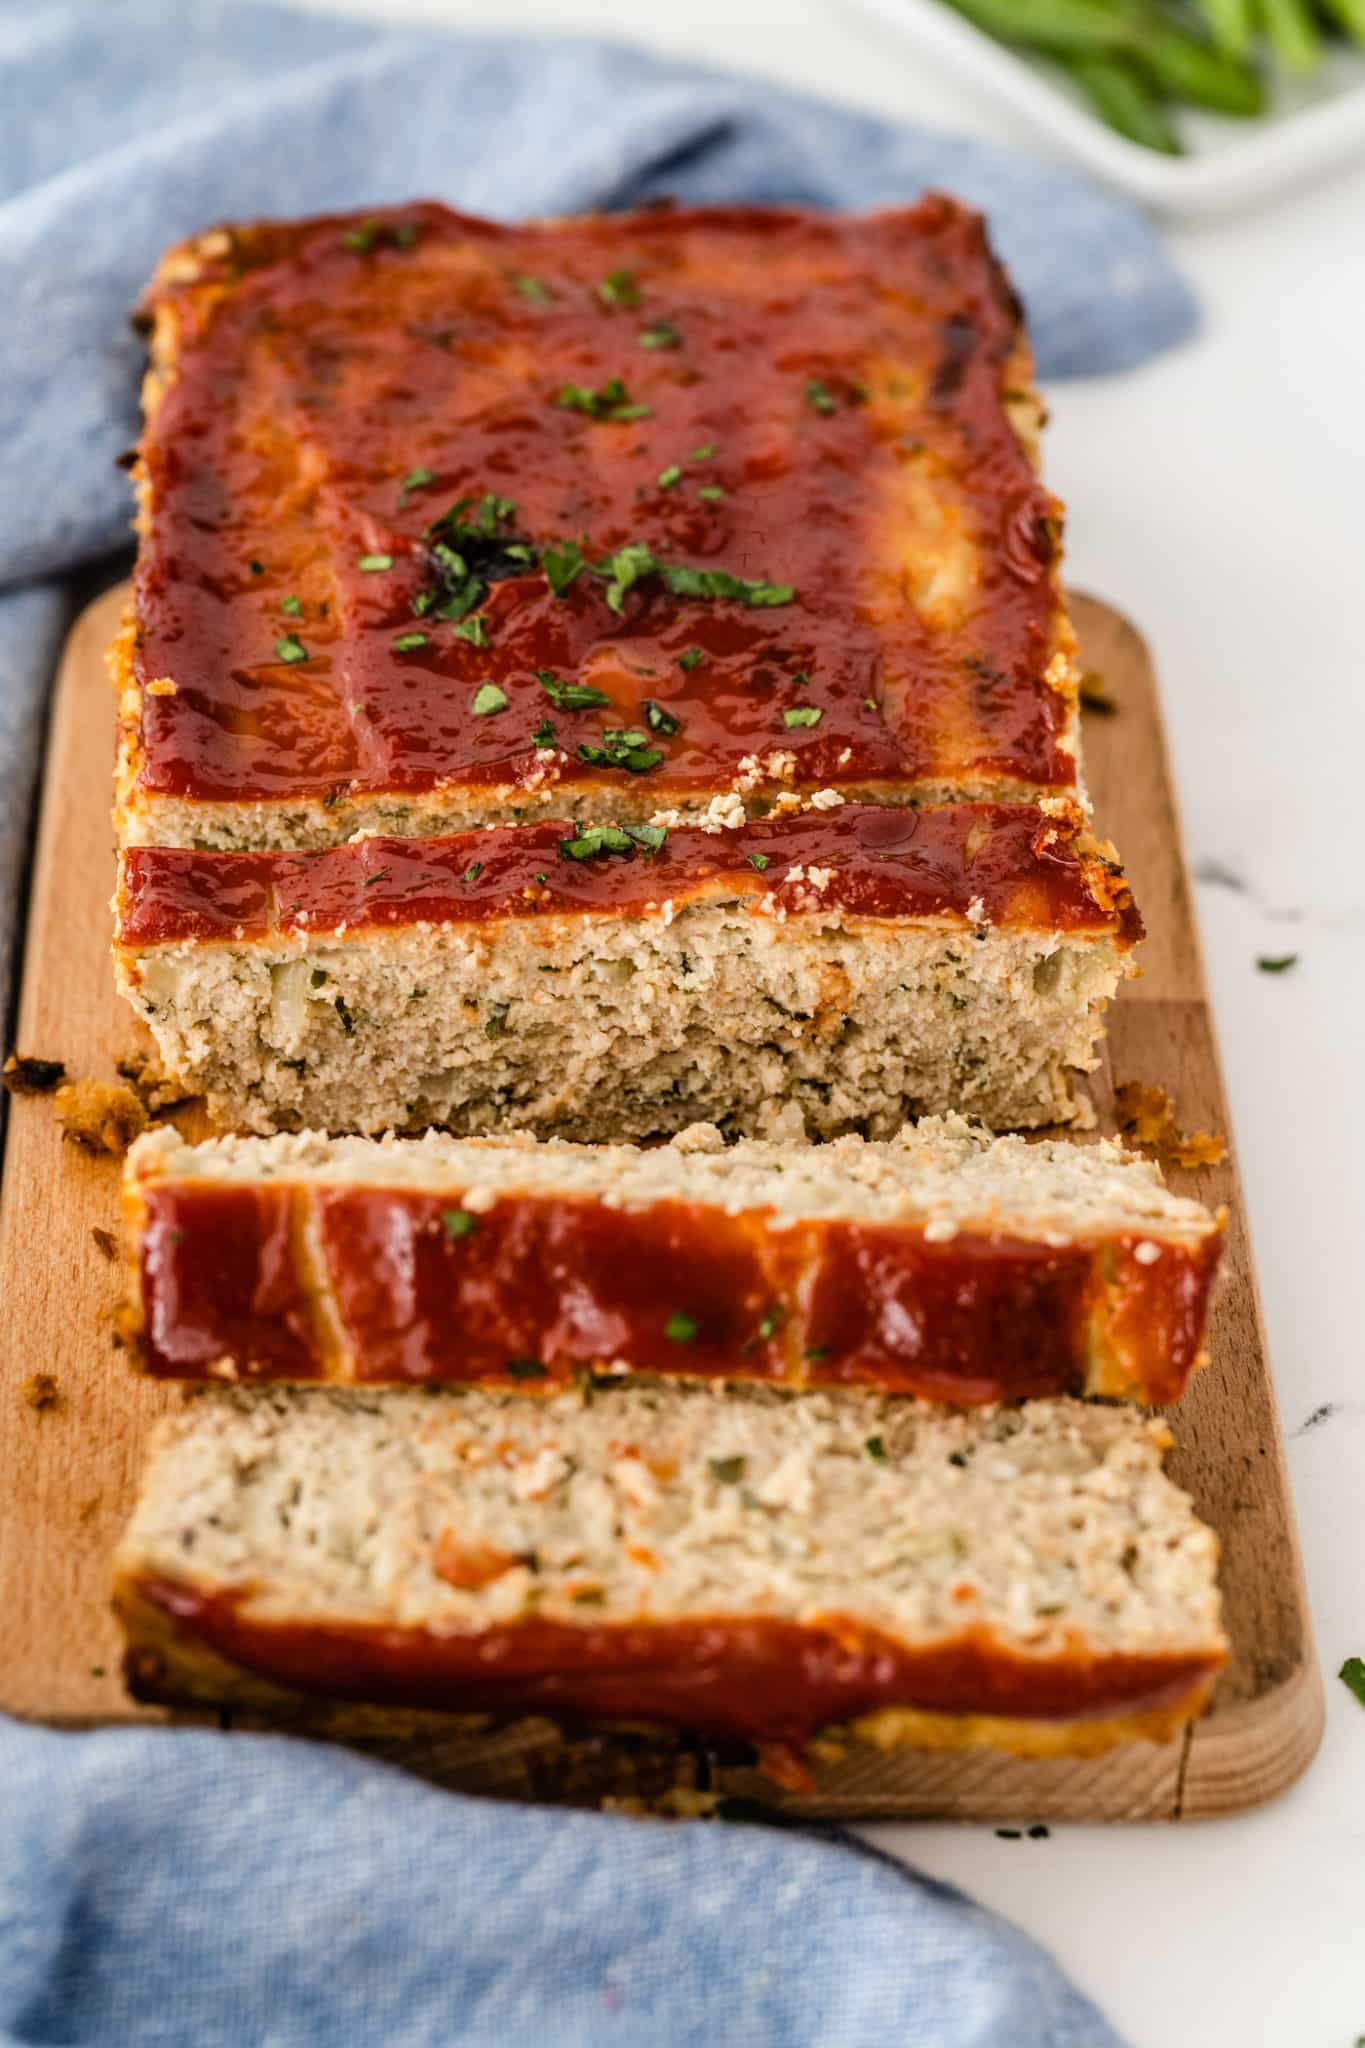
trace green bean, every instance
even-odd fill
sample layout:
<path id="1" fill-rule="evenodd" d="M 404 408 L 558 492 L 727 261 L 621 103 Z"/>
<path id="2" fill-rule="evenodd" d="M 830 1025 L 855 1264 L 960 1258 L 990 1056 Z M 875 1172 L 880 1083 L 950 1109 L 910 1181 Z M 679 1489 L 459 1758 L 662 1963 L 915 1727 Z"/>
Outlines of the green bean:
<path id="1" fill-rule="evenodd" d="M 1319 0 L 1319 6 L 1340 29 L 1355 39 L 1365 43 L 1365 0 Z"/>
<path id="2" fill-rule="evenodd" d="M 1181 153 L 1181 146 L 1162 101 L 1154 94 L 1142 73 L 1126 60 L 1112 58 L 1074 57 L 1067 61 L 1066 69 L 1108 126 L 1131 141 L 1152 150 L 1173 155 Z"/>
<path id="3" fill-rule="evenodd" d="M 1129 25 L 1109 0 L 950 0 L 950 5 L 979 28 L 998 39 L 1054 53 L 1096 54 L 1125 48 L 1132 38 Z"/>
<path id="4" fill-rule="evenodd" d="M 1216 46 L 1226 55 L 1240 59 L 1246 57 L 1250 48 L 1253 29 L 1251 0 L 1199 0 L 1200 7 Z"/>
<path id="5" fill-rule="evenodd" d="M 1304 0 L 1258 0 L 1264 28 L 1277 61 L 1289 69 L 1301 72 L 1311 71 L 1319 63 L 1321 46 L 1318 30 Z"/>
<path id="6" fill-rule="evenodd" d="M 1172 96 L 1230 115 L 1253 116 L 1262 112 L 1265 104 L 1262 83 L 1254 69 L 1177 30 L 1155 25 L 1141 32 L 1135 50 L 1157 84 Z"/>

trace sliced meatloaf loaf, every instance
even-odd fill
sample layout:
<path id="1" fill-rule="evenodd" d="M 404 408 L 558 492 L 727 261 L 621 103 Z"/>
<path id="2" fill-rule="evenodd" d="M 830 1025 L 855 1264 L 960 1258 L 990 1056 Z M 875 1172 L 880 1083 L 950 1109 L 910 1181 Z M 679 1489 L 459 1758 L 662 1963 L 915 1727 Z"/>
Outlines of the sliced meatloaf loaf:
<path id="1" fill-rule="evenodd" d="M 856 1384 L 959 1403 L 1082 1391 L 1159 1402 L 1177 1398 L 1196 1362 L 1221 1241 L 1221 1220 L 1166 1191 L 1154 1166 L 1114 1145 L 992 1139 L 960 1118 L 927 1119 L 885 1144 L 846 1138 L 821 1147 L 743 1141 L 727 1149 L 712 1125 L 647 1151 L 509 1139 L 228 1139 L 190 1146 L 165 1127 L 136 1142 L 124 1182 L 128 1295 L 123 1330 L 145 1368 L 165 1377 L 378 1383 L 502 1381 L 545 1390 L 575 1374 L 610 1371 L 774 1381 L 794 1386 Z"/>
<path id="2" fill-rule="evenodd" d="M 642 820 L 661 807 L 701 810 L 720 792 L 762 812 L 778 794 L 825 789 L 895 802 L 1071 793 L 1077 785 L 1075 644 L 1059 588 L 1061 510 L 1035 473 L 1038 406 L 1018 307 L 974 213 L 933 196 L 912 207 L 852 218 L 795 209 L 707 208 L 501 226 L 423 203 L 366 215 L 220 228 L 169 254 L 146 297 L 153 353 L 138 471 L 140 545 L 132 610 L 112 655 L 122 711 L 120 827 L 126 843 L 282 848 L 340 843 L 361 828 L 421 836 L 538 817 Z"/>
<path id="3" fill-rule="evenodd" d="M 1128 1735 L 1167 1736 L 1201 1706 L 1226 1655 L 1215 1580 L 1217 1543 L 1160 1468 L 1166 1432 L 1136 1410 L 1064 1401 L 960 1412 L 866 1396 L 635 1386 L 531 1399 L 485 1391 L 204 1390 L 160 1429 L 115 1572 L 132 1686 L 142 1697 L 253 1707 L 304 1694 L 509 1716 L 541 1711 L 568 1721 L 655 1723 L 797 1747 L 832 1725 L 886 1744 L 993 1744 L 1028 1754 L 1093 1753 Z"/>
<path id="4" fill-rule="evenodd" d="M 784 1103 L 796 1102 L 810 1135 L 894 1131 L 908 1116 L 959 1108 L 1002 1128 L 1071 1118 L 1071 1072 L 1092 1066 L 1102 1007 L 1126 969 L 1139 924 L 1121 876 L 1072 823 L 1029 806 L 957 805 L 928 810 L 842 804 L 729 827 L 495 827 L 438 840 L 373 839 L 305 854 L 238 854 L 135 847 L 121 857 L 116 948 L 121 987 L 152 1028 L 169 1069 L 231 1124 L 253 1130 L 518 1127 L 585 1140 L 651 1137 L 708 1117 L 752 1134 Z"/>

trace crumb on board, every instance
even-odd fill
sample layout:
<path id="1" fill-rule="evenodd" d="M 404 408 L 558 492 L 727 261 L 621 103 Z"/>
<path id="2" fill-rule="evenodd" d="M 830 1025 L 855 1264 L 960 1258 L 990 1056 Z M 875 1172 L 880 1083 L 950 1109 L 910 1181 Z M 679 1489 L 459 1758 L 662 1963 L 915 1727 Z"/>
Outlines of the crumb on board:
<path id="1" fill-rule="evenodd" d="M 93 1152 L 122 1153 L 147 1126 L 150 1118 L 136 1093 L 124 1083 L 109 1083 L 86 1079 L 63 1085 L 56 1093 L 55 1107 L 66 1138 Z"/>
<path id="2" fill-rule="evenodd" d="M 115 1233 L 106 1228 L 94 1226 L 90 1232 L 96 1246 L 106 1260 L 115 1261 L 118 1251 L 118 1243 Z"/>
<path id="3" fill-rule="evenodd" d="M 1226 1156 L 1226 1141 L 1219 1135 L 1203 1131 L 1182 1132 L 1178 1126 L 1172 1101 L 1164 1087 L 1128 1080 L 1115 1089 L 1115 1110 L 1122 1135 L 1155 1152 L 1164 1163 L 1187 1168 L 1219 1164 Z"/>
<path id="4" fill-rule="evenodd" d="M 1104 716 L 1116 715 L 1119 706 L 1109 691 L 1102 675 L 1095 671 L 1087 671 L 1081 676 L 1078 688 L 1079 701 L 1084 708 Z"/>
<path id="5" fill-rule="evenodd" d="M 50 1093 L 65 1079 L 66 1069 L 63 1062 L 28 1056 L 13 1052 L 6 1058 L 0 1076 L 7 1091 L 14 1095 L 28 1095 Z"/>
<path id="6" fill-rule="evenodd" d="M 98 1510 L 99 1496 L 90 1496 L 80 1502 L 77 1509 L 78 1521 L 83 1525 L 89 1522 Z"/>
<path id="7" fill-rule="evenodd" d="M 130 1085 L 149 1114 L 153 1115 L 178 1107 L 192 1099 L 180 1083 L 167 1074 L 154 1054 L 139 1051 L 120 1058 L 116 1064 L 116 1072 Z"/>
<path id="8" fill-rule="evenodd" d="M 25 1402 L 38 1413 L 58 1407 L 61 1398 L 58 1382 L 54 1375 L 44 1372 L 31 1374 L 22 1384 L 20 1391 Z"/>
<path id="9" fill-rule="evenodd" d="M 601 1811 L 637 1817 L 687 1819 L 708 1819 L 714 1817 L 721 1794 L 680 1785 L 672 1787 L 651 1798 L 636 1794 L 606 1795 L 598 1802 Z"/>

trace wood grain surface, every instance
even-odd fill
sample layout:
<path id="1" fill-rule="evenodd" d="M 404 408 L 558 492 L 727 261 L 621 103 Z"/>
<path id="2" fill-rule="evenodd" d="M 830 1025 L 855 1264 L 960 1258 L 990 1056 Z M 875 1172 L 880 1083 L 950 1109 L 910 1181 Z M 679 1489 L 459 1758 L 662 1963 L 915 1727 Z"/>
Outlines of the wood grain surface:
<path id="1" fill-rule="evenodd" d="M 1208 1714 L 1178 1743 L 1136 1744 L 1094 1761 L 1028 1762 L 976 1751 L 940 1755 L 860 1751 L 819 1774 L 815 1794 L 781 1800 L 795 1814 L 846 1818 L 1177 1819 L 1224 1813 L 1267 1800 L 1303 1771 L 1319 1743 L 1323 1704 L 1234 1161 L 1171 1176 L 1173 1186 L 1231 1210 L 1226 1272 L 1213 1316 L 1211 1362 L 1170 1417 L 1178 1440 L 1170 1469 L 1223 1540 L 1223 1586 L 1234 1655 Z M 132 1374 L 112 1342 L 117 1272 L 93 1233 L 116 1228 L 118 1163 L 63 1142 L 50 1101 L 23 1097 L 12 1102 L 0 1213 L 0 1709 L 60 1726 L 169 1719 L 165 1712 L 133 1706 L 119 1681 L 120 1647 L 107 1604 L 108 1557 L 129 1504 L 143 1439 L 151 1418 L 178 1395 Z M 1085 718 L 1087 770 L 1102 827 L 1118 842 L 1149 928 L 1143 971 L 1112 1008 L 1106 1059 L 1092 1086 L 1101 1128 L 1112 1129 L 1113 1085 L 1132 1078 L 1166 1087 L 1185 1126 L 1229 1132 L 1150 660 L 1134 629 L 1099 602 L 1074 601 L 1086 665 L 1100 673 L 1117 710 Z M 55 700 L 18 1025 L 20 1051 L 65 1062 L 71 1075 L 113 1079 L 116 1059 L 140 1046 L 139 1026 L 114 994 L 109 956 L 113 845 L 110 810 L 113 708 L 102 660 L 124 593 L 111 590 L 80 617 L 67 644 Z M 433 1716 L 313 1710 L 292 1725 L 349 1741 L 461 1789 L 592 1802 L 604 1792 L 648 1795 L 679 1775 L 743 1796 L 775 1798 L 757 1774 L 702 1753 L 598 1741 L 565 1742 L 539 1720 L 480 1737 Z M 34 1406 L 34 1374 L 56 1380 L 56 1404 Z"/>

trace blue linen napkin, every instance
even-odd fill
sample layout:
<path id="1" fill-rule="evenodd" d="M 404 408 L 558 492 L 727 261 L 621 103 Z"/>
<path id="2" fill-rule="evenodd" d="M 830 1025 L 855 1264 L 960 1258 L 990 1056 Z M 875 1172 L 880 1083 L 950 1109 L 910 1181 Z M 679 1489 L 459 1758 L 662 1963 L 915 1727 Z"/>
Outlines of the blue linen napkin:
<path id="1" fill-rule="evenodd" d="M 1105 2048 L 1117 2038 L 1026 1939 L 946 1888 L 861 1850 L 785 1834 L 498 1809 L 446 1796 L 358 1758 L 278 1741 L 183 1732 L 54 1736 L 0 1722 L 0 2024 L 4 2043 L 459 2043 L 461 2048 L 711 2044 L 979 2048 Z M 134 438 L 141 352 L 125 316 L 162 246 L 216 220 L 375 204 L 426 194 L 499 217 L 631 204 L 655 195 L 873 206 L 941 185 L 984 209 L 1025 299 L 1044 378 L 1120 370 L 1181 339 L 1195 324 L 1192 302 L 1142 217 L 1061 172 L 978 141 L 902 128 L 760 84 L 597 42 L 405 32 L 233 0 L 0 0 L 0 1013 L 2 1017 L 49 676 L 72 608 L 71 574 L 124 545 L 131 499 L 113 457 Z"/>

